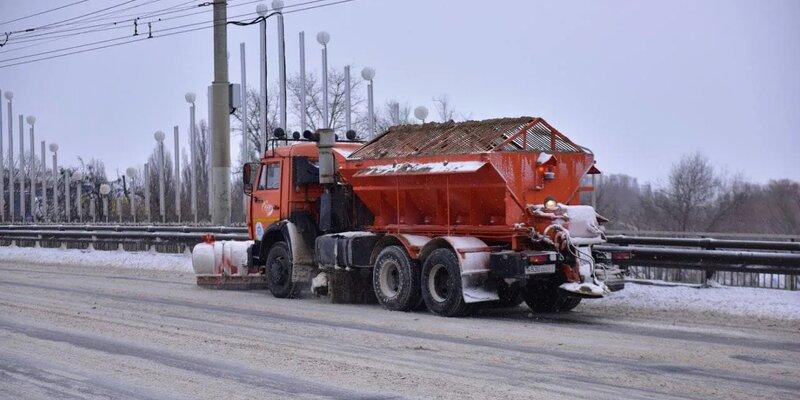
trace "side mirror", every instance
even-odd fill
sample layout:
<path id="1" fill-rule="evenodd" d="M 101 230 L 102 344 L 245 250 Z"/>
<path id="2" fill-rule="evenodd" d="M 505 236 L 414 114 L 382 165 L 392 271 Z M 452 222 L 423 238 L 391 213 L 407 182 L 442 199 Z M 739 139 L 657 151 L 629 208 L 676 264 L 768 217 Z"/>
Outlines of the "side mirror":
<path id="1" fill-rule="evenodd" d="M 257 169 L 257 167 L 261 164 L 257 163 L 248 163 L 244 165 L 242 174 L 243 190 L 244 194 L 248 196 L 252 194 L 253 188 L 253 181 L 255 177 L 254 173 Z"/>

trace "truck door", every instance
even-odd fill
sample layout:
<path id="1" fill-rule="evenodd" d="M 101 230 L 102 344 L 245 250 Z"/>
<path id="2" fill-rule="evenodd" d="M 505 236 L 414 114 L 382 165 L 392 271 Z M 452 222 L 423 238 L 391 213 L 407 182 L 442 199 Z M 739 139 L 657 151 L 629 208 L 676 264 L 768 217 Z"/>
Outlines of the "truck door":
<path id="1" fill-rule="evenodd" d="M 281 172 L 281 160 L 269 161 L 261 165 L 258 178 L 252 195 L 253 201 L 251 209 L 253 223 L 255 231 L 255 238 L 260 240 L 267 228 L 273 223 L 279 220 L 281 214 L 280 210 L 281 196 L 280 192 Z"/>

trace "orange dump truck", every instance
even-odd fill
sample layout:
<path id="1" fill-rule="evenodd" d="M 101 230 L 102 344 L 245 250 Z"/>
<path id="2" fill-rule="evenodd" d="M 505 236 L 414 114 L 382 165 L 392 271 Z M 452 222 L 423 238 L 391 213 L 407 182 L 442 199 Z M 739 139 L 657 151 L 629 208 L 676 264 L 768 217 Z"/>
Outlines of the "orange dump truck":
<path id="1" fill-rule="evenodd" d="M 389 310 L 427 309 L 441 316 L 465 315 L 478 304 L 517 305 L 523 301 L 536 311 L 569 311 L 583 299 L 603 297 L 619 286 L 619 271 L 612 261 L 630 256 L 626 253 L 602 253 L 591 250 L 593 245 L 605 242 L 599 217 L 591 206 L 580 205 L 583 177 L 598 172 L 592 152 L 567 138 L 541 118 L 524 117 L 477 121 L 396 126 L 369 142 L 340 141 L 330 129 L 305 133 L 306 140 L 277 139 L 259 162 L 243 166 L 244 192 L 249 197 L 248 224 L 251 242 L 207 242 L 197 245 L 192 257 L 199 285 L 218 287 L 267 287 L 276 297 L 295 297 L 305 287 L 336 302 L 376 301 Z"/>

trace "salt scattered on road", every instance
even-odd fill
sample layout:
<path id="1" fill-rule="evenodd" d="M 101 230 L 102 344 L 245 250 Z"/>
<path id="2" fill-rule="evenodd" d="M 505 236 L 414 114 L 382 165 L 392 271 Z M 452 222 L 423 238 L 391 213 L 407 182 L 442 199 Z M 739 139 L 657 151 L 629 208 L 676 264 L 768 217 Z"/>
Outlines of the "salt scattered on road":
<path id="1" fill-rule="evenodd" d="M 0 259 L 4 262 L 18 262 L 73 266 L 100 266 L 114 268 L 126 268 L 191 272 L 191 257 L 186 254 L 169 254 L 145 252 L 108 251 L 92 250 L 69 249 L 47 248 L 32 248 L 11 246 L 13 247 L 0 247 Z"/>

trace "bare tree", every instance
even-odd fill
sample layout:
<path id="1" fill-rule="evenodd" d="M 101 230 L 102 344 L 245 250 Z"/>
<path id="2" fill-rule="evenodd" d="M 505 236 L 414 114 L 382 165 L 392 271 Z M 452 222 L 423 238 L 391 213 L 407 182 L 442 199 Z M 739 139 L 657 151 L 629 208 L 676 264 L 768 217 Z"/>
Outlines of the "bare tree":
<path id="1" fill-rule="evenodd" d="M 445 122 L 449 121 L 454 119 L 455 110 L 451 102 L 448 94 L 443 94 L 439 96 L 433 97 L 434 109 L 438 116 L 440 121 Z"/>

